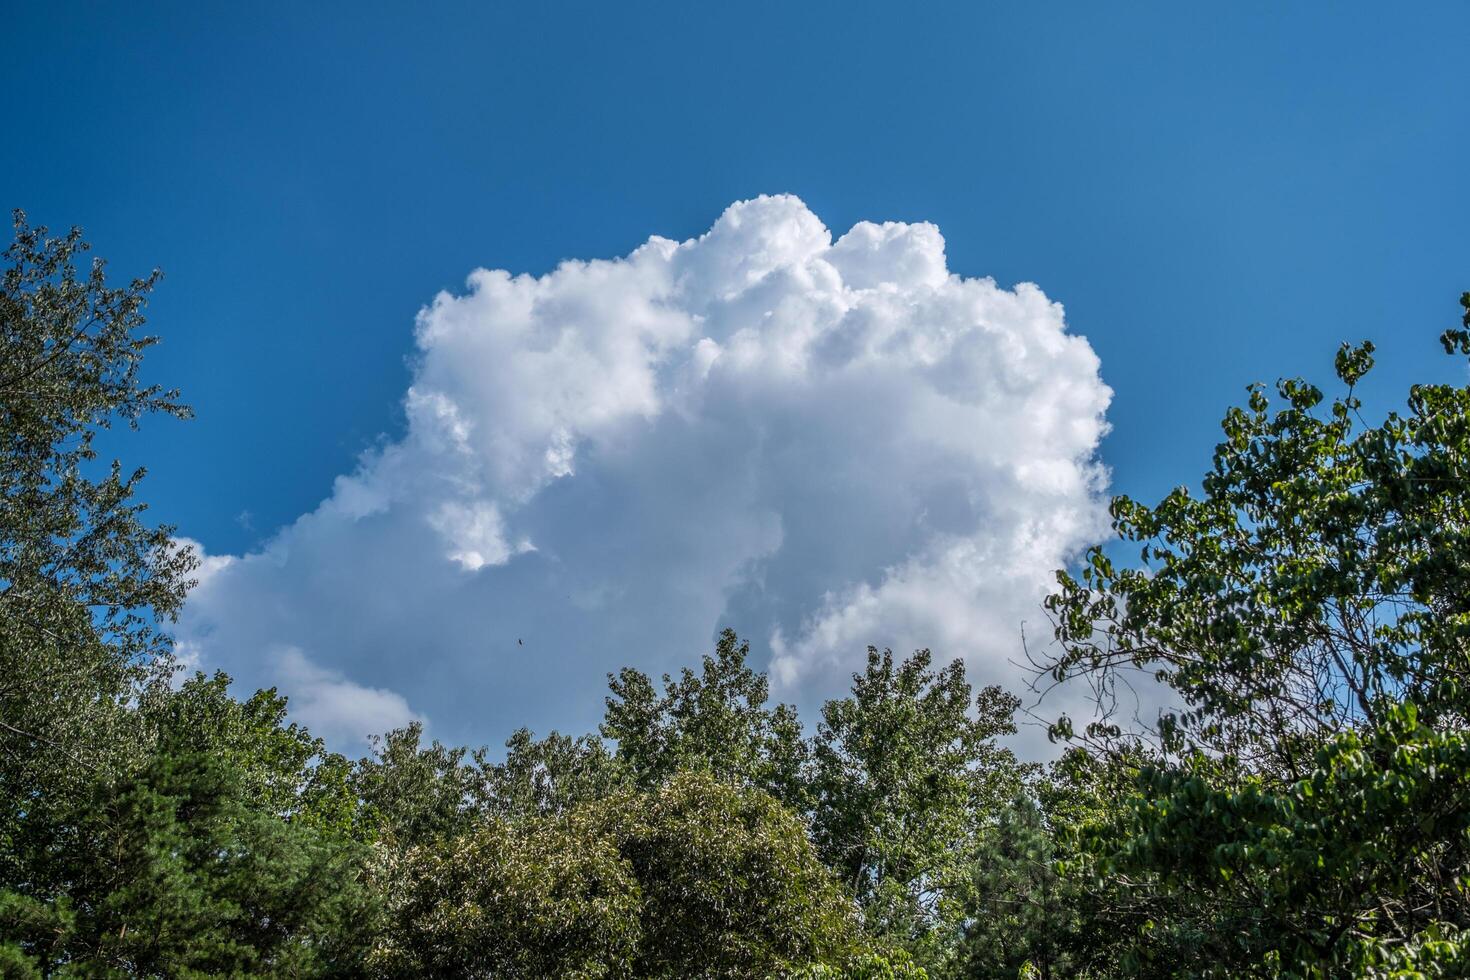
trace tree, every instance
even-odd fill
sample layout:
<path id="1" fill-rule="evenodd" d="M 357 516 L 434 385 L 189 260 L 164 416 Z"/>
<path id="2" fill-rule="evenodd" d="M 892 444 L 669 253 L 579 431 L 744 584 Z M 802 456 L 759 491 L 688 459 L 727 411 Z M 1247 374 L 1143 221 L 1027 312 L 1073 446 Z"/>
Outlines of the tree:
<path id="1" fill-rule="evenodd" d="M 799 811 L 806 809 L 804 768 L 808 751 L 794 710 L 789 705 L 765 708 L 769 695 L 769 678 L 748 668 L 749 645 L 728 629 L 720 634 L 713 656 L 704 656 L 700 675 L 685 667 L 678 680 L 663 677 L 664 694 L 658 696 L 648 676 L 630 667 L 609 678 L 610 689 L 601 735 L 616 742 L 618 759 L 639 787 L 654 788 L 679 770 L 703 768 L 724 779 L 765 790 Z"/>
<path id="2" fill-rule="evenodd" d="M 387 927 L 370 957 L 373 975 L 400 978 L 593 978 L 627 977 L 642 938 L 638 884 L 612 837 L 604 833 L 595 815 L 580 811 L 562 817 L 516 821 L 487 817 L 458 835 L 417 844 L 396 855 L 381 878 L 388 901 Z"/>
<path id="3" fill-rule="evenodd" d="M 347 835 L 341 816 L 346 769 L 298 728 L 279 725 L 285 701 L 267 692 L 242 703 L 227 697 L 227 678 L 198 678 L 139 707 L 135 719 L 147 734 L 148 758 L 139 770 L 90 772 L 90 805 L 20 840 L 26 874 L 0 884 L 0 935 L 44 976 L 61 969 L 92 976 L 120 970 L 130 975 L 234 974 L 312 976 L 348 975 L 366 945 L 375 903 L 361 882 L 364 853 Z"/>
<path id="4" fill-rule="evenodd" d="M 677 773 L 657 789 L 623 792 L 549 816 L 483 819 L 466 833 L 411 848 L 390 879 L 389 929 L 373 958 L 382 974 L 395 976 L 496 977 L 763 978 L 822 963 L 840 963 L 861 951 L 855 910 L 813 854 L 801 822 L 766 793 L 732 786 L 703 771 Z"/>
<path id="5" fill-rule="evenodd" d="M 1019 789 L 1027 769 L 995 739 L 1014 732 L 1013 714 L 1020 701 L 995 687 L 985 688 L 973 700 L 960 660 L 933 672 L 930 651 L 922 650 L 898 664 L 890 652 L 869 648 L 865 672 L 854 675 L 852 696 L 826 703 L 814 750 L 815 763 L 813 832 L 819 853 L 863 905 L 868 929 L 875 935 L 912 949 L 926 965 L 944 960 L 959 937 L 961 913 L 957 904 L 982 830 Z"/>
<path id="6" fill-rule="evenodd" d="M 907 953 L 900 951 L 885 953 L 864 952 L 850 956 L 839 965 L 813 964 L 790 975 L 792 980 L 929 980 L 929 974 L 924 968 L 917 965 Z"/>
<path id="7" fill-rule="evenodd" d="M 282 820 L 318 827 L 343 835 L 360 835 L 357 798 L 350 783 L 351 763 L 340 754 L 327 751 L 324 743 L 301 725 L 287 721 L 287 700 L 274 689 L 258 691 L 241 701 L 230 694 L 231 677 L 219 671 L 210 677 L 198 672 L 174 689 L 153 689 L 137 706 L 138 717 L 152 744 L 185 738 L 192 751 L 211 754 L 240 779 L 242 793 L 253 809 Z"/>
<path id="8" fill-rule="evenodd" d="M 142 334 L 144 305 L 158 274 L 117 289 L 107 286 L 100 260 L 81 276 L 73 261 L 88 248 L 77 230 L 55 239 L 17 213 L 0 288 L 0 962 L 8 975 L 328 975 L 350 973 L 373 908 L 360 883 L 361 855 L 347 835 L 355 820 L 345 761 L 284 719 L 285 701 L 268 691 L 240 703 L 227 694 L 228 678 L 194 678 L 175 691 L 167 623 L 184 599 L 195 558 L 173 542 L 171 528 L 148 525 L 136 492 L 144 472 L 97 466 L 95 439 L 116 421 L 136 426 L 146 414 L 189 415 L 176 393 L 140 383 L 139 360 L 155 339 Z"/>
<path id="9" fill-rule="evenodd" d="M 98 878 L 75 885 L 71 897 L 78 914 L 76 961 L 89 955 L 97 967 L 122 968 L 134 975 L 236 974 L 314 976 L 351 974 L 371 900 L 359 885 L 357 853 L 333 835 L 254 808 L 244 789 L 240 770 L 219 754 L 170 745 L 161 752 L 133 787 L 117 796 L 99 839 Z"/>
<path id="10" fill-rule="evenodd" d="M 602 741 L 593 736 L 571 737 L 554 732 L 538 741 L 529 730 L 523 728 L 516 731 L 506 743 L 507 754 L 504 762 L 486 766 L 488 808 L 492 813 L 509 818 L 536 815 L 544 816 L 564 813 L 576 805 L 602 799 L 629 788 L 630 780 L 626 771 L 610 753 Z"/>
<path id="11" fill-rule="evenodd" d="M 1279 408 L 1255 385 L 1246 408 L 1231 409 L 1200 497 L 1181 487 L 1152 509 L 1122 497 L 1112 504 L 1121 537 L 1143 544 L 1140 568 L 1117 568 L 1099 548 L 1090 555 L 1080 578 L 1059 574 L 1060 591 L 1050 599 L 1060 649 L 1050 668 L 1057 679 L 1083 671 L 1105 679 L 1128 666 L 1159 672 L 1186 707 L 1162 716 L 1155 735 L 1163 759 L 1141 768 L 1135 790 L 1117 802 L 1115 818 L 1092 826 L 1086 865 L 1103 882 L 1129 882 L 1130 902 L 1118 915 L 1138 928 L 1125 967 L 1137 975 L 1417 975 L 1462 970 L 1470 918 L 1470 428 L 1470 387 L 1415 385 L 1406 411 L 1372 426 L 1363 419 L 1355 387 L 1372 366 L 1371 344 L 1340 349 L 1335 370 L 1346 391 L 1324 408 L 1322 391 L 1298 378 L 1278 383 Z M 1464 295 L 1464 325 L 1441 338 L 1447 352 L 1470 353 L 1470 294 Z M 1106 750 L 1119 733 L 1105 724 L 1091 728 Z"/>
<path id="12" fill-rule="evenodd" d="M 142 505 L 133 498 L 143 471 L 124 474 L 117 463 L 96 477 L 94 441 L 98 431 L 120 420 L 135 426 L 146 414 L 188 415 L 175 394 L 138 381 L 138 361 L 154 338 L 140 335 L 143 306 L 158 274 L 119 289 L 107 286 L 100 260 L 80 276 L 73 260 L 88 249 L 77 230 L 53 239 L 44 227 L 31 228 L 17 210 L 14 240 L 4 253 L 7 265 L 0 279 L 0 883 L 23 883 L 27 893 L 47 903 L 66 882 L 57 879 L 46 857 L 94 802 L 96 775 L 140 766 L 147 750 L 128 706 L 142 691 L 161 682 L 169 670 L 167 637 L 156 628 L 156 620 L 174 614 L 183 598 L 193 556 L 171 545 L 169 529 L 145 525 Z"/>
<path id="13" fill-rule="evenodd" d="M 366 837 L 397 847 L 407 847 L 438 838 L 461 834 L 473 823 L 484 806 L 483 782 L 477 771 L 484 752 L 470 753 L 462 748 L 449 748 L 436 741 L 422 748 L 423 726 L 415 722 L 373 740 L 374 754 L 359 761 L 352 775 L 352 789 L 360 802 Z"/>
<path id="14" fill-rule="evenodd" d="M 1096 941 L 1090 936 L 1083 938 L 1079 914 L 1082 896 L 1073 882 L 1059 874 L 1057 867 L 1061 855 L 1056 835 L 1038 801 L 1029 794 L 1020 794 L 999 813 L 997 823 L 983 835 L 971 865 L 972 871 L 962 902 L 966 912 L 964 934 L 957 960 L 960 975 L 978 978 L 1018 978 L 1030 976 L 1042 980 L 1078 975 L 1074 947 Z"/>
<path id="15" fill-rule="evenodd" d="M 190 551 L 173 546 L 170 528 L 149 526 L 142 520 L 146 506 L 133 499 L 144 470 L 125 473 L 115 460 L 102 476 L 93 478 L 97 432 L 119 421 L 135 427 L 146 414 L 190 415 L 175 392 L 139 382 L 140 357 L 157 339 L 141 334 L 146 297 L 159 280 L 158 272 L 118 289 L 106 285 L 102 260 L 94 260 L 87 275 L 79 275 L 73 260 L 88 249 L 77 228 L 61 238 L 50 238 L 45 227 L 30 228 L 22 211 L 14 212 L 15 239 L 4 253 L 7 265 L 0 279 L 0 625 L 0 740 L 12 745 L 52 740 L 84 754 L 88 737 L 106 733 L 90 723 L 98 683 L 114 696 L 144 679 L 136 670 L 161 662 L 170 642 L 155 624 L 179 610 L 195 560 Z"/>
<path id="16" fill-rule="evenodd" d="M 614 799 L 601 804 L 642 887 L 646 941 L 636 975 L 652 977 L 761 977 L 810 962 L 826 962 L 854 951 L 858 943 L 855 909 L 814 855 L 801 821 L 771 796 L 759 790 L 737 788 L 701 772 L 687 772 L 644 796 L 642 806 L 632 810 Z"/>

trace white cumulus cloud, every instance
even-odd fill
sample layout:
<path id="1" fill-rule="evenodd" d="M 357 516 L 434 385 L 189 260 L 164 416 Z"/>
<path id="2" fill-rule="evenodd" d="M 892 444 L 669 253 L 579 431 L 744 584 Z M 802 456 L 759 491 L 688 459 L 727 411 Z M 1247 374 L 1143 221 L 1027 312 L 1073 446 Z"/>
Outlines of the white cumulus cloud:
<path id="1" fill-rule="evenodd" d="M 931 224 L 861 223 L 837 239 L 799 199 L 780 195 L 733 204 L 704 236 L 681 243 L 655 236 L 623 259 L 566 262 L 542 277 L 479 269 L 461 294 L 441 293 L 419 313 L 405 435 L 365 454 L 323 502 L 248 555 L 213 558 L 178 627 L 192 658 L 288 693 L 300 718 L 343 742 L 421 716 L 445 739 L 493 742 L 521 724 L 586 730 L 599 717 L 604 673 L 627 663 L 658 672 L 694 661 L 719 626 L 732 625 L 768 653 L 779 695 L 807 704 L 842 687 L 869 643 L 967 658 L 975 680 L 1020 686 L 1022 623 L 1037 631 L 1053 571 L 1102 534 L 1105 474 L 1096 457 L 1110 395 L 1088 342 L 1066 330 L 1062 309 L 1030 283 L 1010 289 L 948 271 L 941 232 Z"/>

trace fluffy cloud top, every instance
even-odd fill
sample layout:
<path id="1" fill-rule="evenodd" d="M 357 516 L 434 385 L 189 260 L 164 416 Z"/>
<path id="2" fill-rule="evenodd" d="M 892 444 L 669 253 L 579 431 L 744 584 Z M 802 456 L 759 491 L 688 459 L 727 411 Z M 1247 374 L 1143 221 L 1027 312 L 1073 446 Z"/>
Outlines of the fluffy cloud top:
<path id="1" fill-rule="evenodd" d="M 680 243 L 655 236 L 624 259 L 566 262 L 542 277 L 477 269 L 461 295 L 441 294 L 417 316 L 415 378 L 405 398 L 407 434 L 366 454 L 324 502 L 249 555 L 212 558 L 178 628 L 192 657 L 289 694 L 300 717 L 342 744 L 421 715 L 439 736 L 458 741 L 498 740 L 516 726 L 588 728 L 600 713 L 604 673 L 627 663 L 659 672 L 693 660 L 728 623 L 766 647 L 779 695 L 806 703 L 841 686 L 869 643 L 966 657 L 977 680 L 1018 683 L 1022 622 L 1036 623 L 1054 569 L 1101 534 L 1104 472 L 1095 459 L 1110 395 L 1087 341 L 1067 333 L 1061 308 L 1030 283 L 1010 290 L 948 272 L 940 230 L 929 224 L 861 223 L 837 239 L 797 198 L 781 195 L 733 204 L 704 236 Z"/>

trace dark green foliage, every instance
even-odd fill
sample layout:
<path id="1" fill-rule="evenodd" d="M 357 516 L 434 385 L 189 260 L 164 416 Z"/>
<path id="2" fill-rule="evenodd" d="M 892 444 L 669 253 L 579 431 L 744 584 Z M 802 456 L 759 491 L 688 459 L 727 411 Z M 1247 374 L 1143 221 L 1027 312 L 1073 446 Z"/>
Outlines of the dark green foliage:
<path id="1" fill-rule="evenodd" d="M 227 698 L 223 679 L 195 681 L 140 712 L 153 746 L 140 770 L 114 774 L 92 773 L 90 804 L 45 827 L 26 821 L 26 833 L 15 840 L 21 875 L 7 880 L 0 929 L 19 952 L 43 970 L 121 971 L 131 976 L 254 975 L 330 976 L 348 967 L 364 947 L 374 901 L 358 881 L 365 852 L 332 826 L 337 809 L 333 793 L 318 793 L 333 767 L 300 750 L 277 754 L 283 744 L 301 746 L 301 732 L 277 724 L 285 702 L 266 695 L 241 703 Z M 194 727 L 193 719 L 205 714 L 222 718 L 218 730 Z"/>
<path id="2" fill-rule="evenodd" d="M 1101 872 L 1151 884 L 1130 897 L 1129 917 L 1141 921 L 1139 939 L 1122 957 L 1126 967 L 1137 974 L 1176 975 L 1183 969 L 1200 976 L 1283 975 L 1317 976 L 1386 975 L 1423 953 L 1427 940 L 1449 941 L 1429 954 L 1462 957 L 1459 936 L 1470 923 L 1470 902 L 1465 888 L 1470 861 L 1470 734 L 1432 730 L 1418 723 L 1411 705 L 1390 710 L 1384 725 L 1340 736 L 1318 751 L 1311 776 L 1284 786 L 1259 776 L 1225 778 L 1199 766 L 1147 769 L 1135 797 L 1127 799 L 1118 819 L 1095 826 L 1089 838 Z"/>
<path id="3" fill-rule="evenodd" d="M 1016 978 L 1028 975 L 1046 979 L 1080 974 L 1078 950 L 1088 943 L 1091 930 L 1083 929 L 1081 888 L 1059 872 L 1058 863 L 1062 856 L 1055 836 L 1037 800 L 1023 793 L 1000 812 L 997 823 L 984 835 L 971 863 L 972 872 L 962 902 L 968 919 L 957 961 L 959 975 L 978 978 Z"/>
<path id="4" fill-rule="evenodd" d="M 239 774 L 221 755 L 179 748 L 163 751 L 134 784 L 106 807 L 114 814 L 100 829 L 98 879 L 75 888 L 73 898 L 96 887 L 96 897 L 78 917 L 77 960 L 87 956 L 135 975 L 252 974 L 322 975 L 348 965 L 367 898 L 356 885 L 355 853 L 330 836 L 251 807 Z"/>

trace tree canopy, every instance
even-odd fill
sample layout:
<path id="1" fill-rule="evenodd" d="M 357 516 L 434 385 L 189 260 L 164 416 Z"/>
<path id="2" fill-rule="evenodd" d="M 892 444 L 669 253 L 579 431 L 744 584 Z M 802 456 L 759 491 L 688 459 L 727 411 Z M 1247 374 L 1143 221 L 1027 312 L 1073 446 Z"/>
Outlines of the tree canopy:
<path id="1" fill-rule="evenodd" d="M 1078 579 L 1064 572 L 1049 605 L 1057 619 L 1056 678 L 1081 671 L 1105 678 L 1128 666 L 1156 672 L 1186 707 L 1163 715 L 1153 733 L 1124 732 L 1106 723 L 1089 726 L 1103 759 L 1129 739 L 1151 751 L 1113 815 L 1084 825 L 1078 867 L 1103 883 L 1130 885 L 1114 913 L 1133 938 L 1123 962 L 1138 975 L 1458 975 L 1465 967 L 1464 929 L 1470 928 L 1470 642 L 1470 592 L 1470 387 L 1441 384 L 1412 386 L 1405 411 L 1368 424 L 1355 388 L 1372 366 L 1373 345 L 1342 346 L 1334 367 L 1343 391 L 1329 403 L 1319 388 L 1297 378 L 1277 384 L 1278 408 L 1258 385 L 1224 420 L 1224 436 L 1198 496 L 1181 487 L 1152 509 L 1122 497 L 1112 507 L 1120 537 L 1143 544 L 1138 567 L 1116 567 L 1099 548 L 1090 555 Z M 1470 293 L 1461 325 L 1441 337 L 1446 353 L 1470 353 Z"/>
<path id="2" fill-rule="evenodd" d="M 998 687 L 971 688 L 963 663 L 870 648 L 846 695 L 827 701 L 810 731 L 790 705 L 775 704 L 746 643 L 726 629 L 696 665 L 656 681 L 631 666 L 612 675 L 599 730 L 582 735 L 515 730 L 501 751 L 441 745 L 417 724 L 380 735 L 365 759 L 346 759 L 292 720 L 278 691 L 234 692 L 226 675 L 185 674 L 171 654 L 168 624 L 185 600 L 195 559 L 139 500 L 144 475 L 97 459 L 97 435 L 112 424 L 189 415 L 177 392 L 141 382 L 144 304 L 159 275 L 109 287 L 100 261 L 79 272 L 80 232 L 53 237 L 18 214 L 0 289 L 0 975 L 19 977 L 849 978 L 1452 977 L 1470 973 L 1470 384 L 1414 385 L 1404 410 L 1370 423 L 1357 390 L 1374 363 L 1372 344 L 1344 345 L 1335 357 L 1336 397 L 1299 378 L 1250 388 L 1245 405 L 1228 411 L 1210 472 L 1151 506 L 1120 496 L 1111 507 L 1118 538 L 1139 546 L 1136 562 L 1094 548 L 1046 601 L 1056 629 L 1042 679 L 1088 678 L 1103 695 L 1099 716 L 1052 726 L 1063 753 L 1047 766 L 1021 762 L 1009 747 L 1020 699 Z M 1177 704 L 1146 724 L 1123 725 L 1107 713 L 1109 691 L 1141 675 Z M 1440 338 L 1448 355 L 1470 356 L 1470 293 L 1460 323 Z"/>

